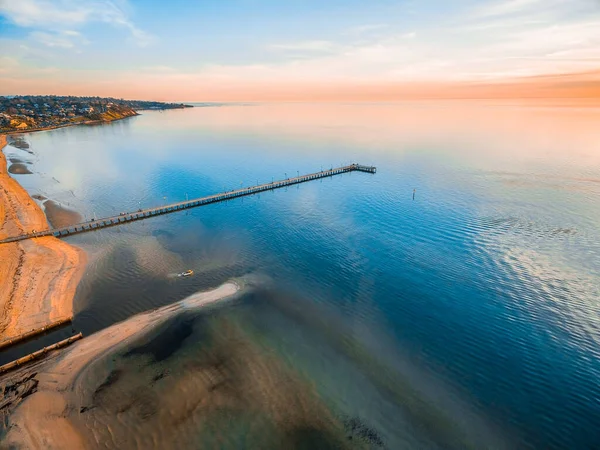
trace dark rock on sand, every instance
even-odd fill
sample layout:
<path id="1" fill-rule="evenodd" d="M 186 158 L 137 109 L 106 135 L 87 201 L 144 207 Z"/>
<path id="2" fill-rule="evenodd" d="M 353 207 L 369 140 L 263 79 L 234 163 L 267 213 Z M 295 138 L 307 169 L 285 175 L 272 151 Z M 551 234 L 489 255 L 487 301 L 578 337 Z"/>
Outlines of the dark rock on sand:
<path id="1" fill-rule="evenodd" d="M 23 150 L 27 150 L 30 148 L 29 143 L 24 140 L 23 138 L 18 137 L 16 138 L 12 138 L 12 140 L 10 140 L 9 145 Z"/>
<path id="2" fill-rule="evenodd" d="M 19 163 L 14 163 L 8 168 L 8 172 L 12 174 L 17 174 L 21 175 L 26 174 L 31 174 L 34 172 L 31 172 L 25 164 Z"/>

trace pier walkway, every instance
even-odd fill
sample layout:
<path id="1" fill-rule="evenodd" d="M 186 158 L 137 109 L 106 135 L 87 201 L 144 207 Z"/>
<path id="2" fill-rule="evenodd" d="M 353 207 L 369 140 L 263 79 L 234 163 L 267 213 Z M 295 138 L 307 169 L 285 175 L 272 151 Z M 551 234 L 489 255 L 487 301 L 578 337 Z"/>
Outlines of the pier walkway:
<path id="1" fill-rule="evenodd" d="M 357 171 L 371 173 L 376 173 L 376 168 L 372 166 L 365 166 L 357 164 L 349 165 L 314 173 L 272 182 L 251 187 L 239 189 L 159 207 L 139 210 L 135 212 L 125 213 L 116 216 L 92 220 L 65 227 L 49 229 L 7 238 L 0 240 L 0 244 L 47 236 L 62 237 L 109 227 L 173 212 L 228 200 L 288 186 L 350 172 Z"/>

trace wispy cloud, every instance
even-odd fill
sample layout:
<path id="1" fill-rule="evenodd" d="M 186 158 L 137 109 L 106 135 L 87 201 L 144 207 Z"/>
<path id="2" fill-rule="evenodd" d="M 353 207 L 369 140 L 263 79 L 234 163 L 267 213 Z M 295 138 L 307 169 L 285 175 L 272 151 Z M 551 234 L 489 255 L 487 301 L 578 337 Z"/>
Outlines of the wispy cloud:
<path id="1" fill-rule="evenodd" d="M 521 13 L 535 8 L 546 7 L 553 3 L 565 3 L 561 0 L 505 0 L 503 1 L 496 1 L 488 3 L 474 9 L 473 14 L 476 17 L 497 17 Z"/>
<path id="2" fill-rule="evenodd" d="M 596 69 L 600 67 L 600 2 L 596 0 L 505 0 L 491 2 L 477 7 L 467 15 L 463 24 L 457 26 L 457 32 L 468 32 L 476 42 L 481 38 L 479 45 L 475 44 L 470 47 L 474 54 L 493 67 L 489 59 L 494 58 L 503 66 L 503 72 L 518 75 L 537 75 Z"/>
<path id="3" fill-rule="evenodd" d="M 374 17 L 375 21 L 349 28 L 327 29 L 320 35 L 318 26 L 312 34 L 307 26 L 295 41 L 291 32 L 279 37 L 270 35 L 257 42 L 248 43 L 253 59 L 229 49 L 227 54 L 218 52 L 209 35 L 203 36 L 207 58 L 193 58 L 195 49 L 189 46 L 176 55 L 177 47 L 168 47 L 175 54 L 157 54 L 154 62 L 132 55 L 132 63 L 126 68 L 119 68 L 119 64 L 106 64 L 107 69 L 87 70 L 83 67 L 62 69 L 56 80 L 65 83 L 93 82 L 113 90 L 116 80 L 134 90 L 140 83 L 152 93 L 152 86 L 168 85 L 191 90 L 206 86 L 240 89 L 254 85 L 276 90 L 283 85 L 360 86 L 394 86 L 402 83 L 455 82 L 497 82 L 516 77 L 588 72 L 597 78 L 600 65 L 600 0 L 483 0 L 479 2 L 456 2 L 473 5 L 464 9 L 456 9 L 432 20 L 413 20 L 395 24 L 387 17 Z M 11 56 L 33 69 L 62 63 L 47 55 L 59 54 L 63 48 L 77 51 L 84 37 L 78 34 L 86 31 L 83 25 L 96 21 L 124 29 L 142 46 L 149 37 L 134 24 L 123 0 L 55 0 L 0 0 L 0 12 L 14 23 L 32 29 L 30 41 L 3 39 L 11 44 Z M 11 66 L 9 60 L 0 62 L 14 68 L 5 70 L 0 85 L 11 74 L 11 80 L 28 77 L 38 77 L 38 73 Z M 30 46 L 19 57 L 19 44 Z M 41 74 L 32 85 L 40 86 Z M 0 39 L 0 49 L 8 47 Z M 180 61 L 185 50 L 185 63 Z"/>
<path id="4" fill-rule="evenodd" d="M 79 45 L 85 45 L 90 42 L 78 32 L 73 30 L 65 30 L 60 32 L 55 32 L 35 31 L 30 34 L 30 37 L 36 41 L 48 47 L 69 48 L 67 49 L 74 48 Z"/>
<path id="5" fill-rule="evenodd" d="M 90 22 L 100 22 L 127 29 L 138 45 L 145 46 L 151 41 L 151 36 L 136 26 L 131 20 L 123 7 L 110 0 L 88 0 L 84 1 L 74 0 L 1 0 L 0 5 L 0 14 L 15 24 L 36 30 L 38 38 L 40 32 L 56 32 L 67 31 L 72 27 L 80 27 Z M 53 36 L 53 42 L 65 48 L 70 48 L 66 42 L 56 42 L 57 37 Z"/>
<path id="6" fill-rule="evenodd" d="M 347 33 L 340 41 L 311 41 L 274 45 L 270 48 L 288 52 L 289 60 L 275 64 L 253 65 L 250 72 L 257 76 L 281 78 L 315 78 L 393 81 L 466 81 L 487 80 L 593 70 L 600 67 L 600 2 L 596 0 L 494 0 L 448 17 L 434 26 L 425 26 L 416 31 L 400 32 L 391 27 L 367 25 L 353 29 L 358 33 L 353 40 Z M 376 29 L 386 33 L 363 39 L 360 32 Z M 301 50 L 313 53 L 314 58 L 306 58 L 304 54 L 294 58 Z M 220 66 L 218 73 L 227 72 L 227 66 Z"/>

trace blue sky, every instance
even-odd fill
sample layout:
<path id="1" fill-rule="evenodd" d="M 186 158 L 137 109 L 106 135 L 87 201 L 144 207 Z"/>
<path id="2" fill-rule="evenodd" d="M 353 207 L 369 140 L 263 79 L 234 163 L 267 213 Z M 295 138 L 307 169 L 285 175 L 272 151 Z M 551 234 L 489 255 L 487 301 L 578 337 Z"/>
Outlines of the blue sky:
<path id="1" fill-rule="evenodd" d="M 104 88 L 107 78 L 120 81 L 123 86 L 133 85 L 135 78 L 146 87 L 167 83 L 192 86 L 199 83 L 215 86 L 219 83 L 295 83 L 338 82 L 375 83 L 430 81 L 474 81 L 597 70 L 600 66 L 600 0 L 371 0 L 367 2 L 354 0 L 291 0 L 287 1 L 255 0 L 183 1 L 125 0 L 0 0 L 0 83 L 13 90 L 72 86 Z"/>

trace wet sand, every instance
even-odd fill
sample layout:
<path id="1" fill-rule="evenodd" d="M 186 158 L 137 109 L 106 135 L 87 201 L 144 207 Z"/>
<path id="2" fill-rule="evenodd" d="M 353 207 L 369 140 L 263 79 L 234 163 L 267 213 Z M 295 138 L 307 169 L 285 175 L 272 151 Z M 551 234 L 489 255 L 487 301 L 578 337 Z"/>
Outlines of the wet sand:
<path id="1" fill-rule="evenodd" d="M 291 368 L 236 322 L 227 309 L 205 310 L 204 306 L 231 298 L 239 289 L 235 283 L 227 283 L 214 290 L 197 293 L 177 303 L 135 316 L 92 335 L 44 361 L 12 375 L 10 383 L 21 383 L 29 394 L 15 406 L 9 405 L 2 412 L 7 414 L 8 429 L 3 444 L 15 448 L 254 448 L 275 449 L 284 448 L 361 449 L 384 447 L 358 419 L 348 425 L 329 408 L 316 392 L 312 383 Z"/>
<path id="2" fill-rule="evenodd" d="M 0 333 L 0 342 L 64 318 L 70 317 L 73 313 L 73 299 L 78 282 L 83 274 L 86 258 L 83 251 L 53 237 L 43 237 L 38 239 L 0 245 Z M 48 228 L 46 217 L 36 203 L 20 185 L 8 174 L 5 156 L 1 149 L 6 145 L 6 136 L 2 135 L 0 139 L 0 238 L 6 237 Z"/>
<path id="3" fill-rule="evenodd" d="M 76 211 L 68 208 L 52 200 L 46 200 L 43 204 L 46 216 L 51 225 L 55 228 L 58 228 L 72 225 L 80 223 L 82 220 L 82 216 Z"/>
<path id="4" fill-rule="evenodd" d="M 229 283 L 214 290 L 192 296 L 181 302 L 151 312 L 140 314 L 88 337 L 69 348 L 60 352 L 56 352 L 45 360 L 14 373 L 5 379 L 6 384 L 17 383 L 30 378 L 35 372 L 36 392 L 22 400 L 18 407 L 10 412 L 10 427 L 2 445 L 29 448 L 71 448 L 76 449 L 85 448 L 85 436 L 81 435 L 74 422 L 64 413 L 71 407 L 70 401 L 78 402 L 77 397 L 78 391 L 85 388 L 80 382 L 92 362 L 127 346 L 133 339 L 158 326 L 175 314 L 186 308 L 197 308 L 217 301 L 236 293 L 238 288 L 237 284 Z M 12 405 L 8 405 L 2 412 L 7 413 Z"/>
<path id="5" fill-rule="evenodd" d="M 238 292 L 239 286 L 229 282 L 212 291 L 197 293 L 177 303 L 137 315 L 90 336 L 41 362 L 13 373 L 5 384 L 20 385 L 26 396 L 0 409 L 8 426 L 2 443 L 10 448 L 223 448 L 370 449 L 385 448 L 380 439 L 358 419 L 345 423 L 321 398 L 310 381 L 293 369 L 232 318 L 229 310 L 204 310 L 205 306 L 226 300 Z"/>

